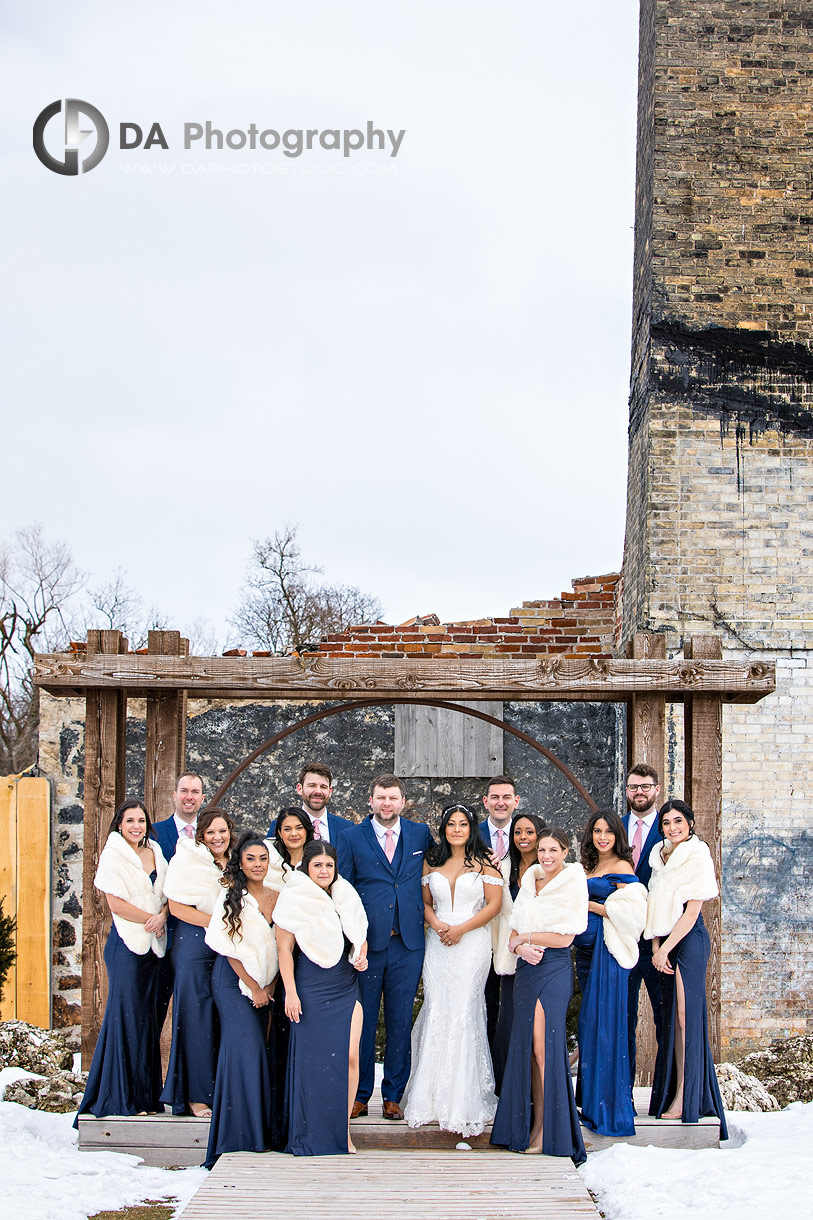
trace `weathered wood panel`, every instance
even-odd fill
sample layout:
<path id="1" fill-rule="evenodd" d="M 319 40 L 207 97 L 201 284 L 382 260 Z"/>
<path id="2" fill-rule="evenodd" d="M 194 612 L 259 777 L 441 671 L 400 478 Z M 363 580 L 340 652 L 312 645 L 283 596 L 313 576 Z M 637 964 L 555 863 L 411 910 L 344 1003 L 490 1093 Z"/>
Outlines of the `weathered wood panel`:
<path id="1" fill-rule="evenodd" d="M 755 701 L 775 690 L 775 664 L 763 661 L 707 660 L 677 660 L 563 657 L 458 659 L 329 657 L 320 656 L 261 658 L 152 656 L 132 654 L 117 657 L 89 654 L 37 654 L 33 680 L 54 695 L 71 695 L 93 688 L 129 690 L 131 694 L 145 695 L 164 690 L 187 690 L 195 697 L 229 698 L 334 698 L 346 695 L 401 698 L 410 694 L 472 700 L 618 700 L 634 694 L 660 693 L 675 701 L 695 693 L 717 694 L 741 701 Z"/>
<path id="2" fill-rule="evenodd" d="M 498 727 L 446 709 L 414 705 L 397 705 L 395 717 L 395 772 L 405 778 L 413 776 L 440 777 L 487 777 L 503 773 L 503 733 Z M 503 717 L 503 703 L 495 701 L 483 701 L 474 705 L 477 709 L 499 719 Z M 462 707 L 473 706 L 465 701 L 459 701 Z"/>
<path id="3" fill-rule="evenodd" d="M 101 1024 L 107 993 L 107 980 L 103 960 L 103 947 L 111 923 L 105 898 L 93 885 L 99 854 L 105 840 L 108 826 L 117 806 L 123 798 L 123 757 L 126 720 L 126 690 L 109 689 L 87 691 L 85 728 L 83 871 L 82 1020 L 82 1066 L 88 1071 Z M 88 655 L 104 654 L 115 656 L 124 643 L 120 631 L 88 632 Z"/>
<path id="4" fill-rule="evenodd" d="M 696 814 L 696 832 L 710 847 L 719 885 L 722 881 L 722 705 L 720 697 L 696 694 L 687 701 L 684 714 L 684 796 Z M 704 916 L 710 939 L 710 952 L 706 983 L 710 1042 L 714 1059 L 719 1062 L 721 1031 L 721 941 L 722 937 L 721 900 L 719 896 L 715 901 L 704 903 Z M 691 660 L 719 658 L 721 654 L 721 642 L 716 636 L 697 636 L 686 642 L 685 651 Z"/>

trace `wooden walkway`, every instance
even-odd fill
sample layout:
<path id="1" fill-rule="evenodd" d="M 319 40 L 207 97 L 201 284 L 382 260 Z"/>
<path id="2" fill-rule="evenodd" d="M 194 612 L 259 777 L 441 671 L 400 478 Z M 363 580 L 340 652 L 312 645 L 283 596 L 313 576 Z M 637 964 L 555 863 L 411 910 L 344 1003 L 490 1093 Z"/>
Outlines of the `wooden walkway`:
<path id="1" fill-rule="evenodd" d="M 182 1213 L 182 1220 L 282 1220 L 311 1211 L 328 1212 L 333 1220 L 429 1220 L 587 1220 L 597 1220 L 600 1214 L 570 1159 L 518 1155 L 507 1153 L 408 1151 L 371 1152 L 356 1156 L 296 1158 L 280 1154 L 225 1154 Z"/>
<path id="2" fill-rule="evenodd" d="M 87 1115 L 79 1119 L 79 1150 L 125 1152 L 141 1156 L 147 1164 L 158 1166 L 193 1166 L 202 1164 L 208 1142 L 209 1120 L 165 1115 L 97 1118 Z M 411 1129 L 405 1123 L 383 1120 L 380 1095 L 377 1089 L 370 1103 L 370 1116 L 352 1121 L 353 1140 L 366 1161 L 369 1153 L 382 1152 L 414 1154 L 418 1152 L 453 1152 L 461 1137 L 430 1124 L 418 1129 Z M 618 1139 L 597 1135 L 583 1127 L 582 1132 L 587 1152 L 598 1151 L 620 1142 L 644 1146 L 691 1149 L 719 1147 L 719 1122 L 715 1119 L 701 1119 L 697 1125 L 684 1125 L 679 1122 L 666 1122 L 648 1117 L 649 1089 L 635 1088 L 634 1093 L 637 1112 L 635 1136 Z M 487 1153 L 490 1159 L 503 1154 L 489 1143 L 489 1127 L 483 1134 L 465 1141 L 473 1151 Z"/>

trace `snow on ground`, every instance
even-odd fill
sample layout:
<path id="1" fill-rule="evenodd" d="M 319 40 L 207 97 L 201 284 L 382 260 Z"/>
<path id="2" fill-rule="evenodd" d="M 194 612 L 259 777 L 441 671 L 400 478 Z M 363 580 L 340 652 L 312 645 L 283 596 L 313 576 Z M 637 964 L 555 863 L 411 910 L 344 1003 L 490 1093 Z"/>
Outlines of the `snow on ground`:
<path id="1" fill-rule="evenodd" d="M 813 1103 L 796 1103 L 777 1113 L 726 1113 L 731 1138 L 718 1149 L 689 1150 L 645 1148 L 619 1144 L 590 1156 L 580 1172 L 608 1220 L 718 1220 L 779 1215 L 788 1219 L 809 1214 L 813 1197 Z"/>
<path id="2" fill-rule="evenodd" d="M 208 1175 L 201 1168 L 172 1171 L 144 1166 L 137 1157 L 105 1152 L 93 1153 L 79 1152 L 73 1127 L 74 1113 L 54 1114 L 34 1110 L 12 1103 L 0 1102 L 0 1177 L 4 1214 L 32 1220 L 84 1220 L 100 1210 L 114 1210 L 150 1199 L 176 1198 L 180 1206 L 186 1203 Z M 2 1085 L 11 1083 L 7 1074 L 18 1069 L 4 1069 Z"/>

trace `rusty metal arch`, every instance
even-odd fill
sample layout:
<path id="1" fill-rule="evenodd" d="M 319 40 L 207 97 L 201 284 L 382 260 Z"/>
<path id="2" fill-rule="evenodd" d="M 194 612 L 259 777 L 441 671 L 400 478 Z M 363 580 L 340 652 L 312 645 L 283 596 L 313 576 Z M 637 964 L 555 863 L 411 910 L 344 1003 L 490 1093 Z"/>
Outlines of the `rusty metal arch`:
<path id="1" fill-rule="evenodd" d="M 392 706 L 398 704 L 428 706 L 450 710 L 488 722 L 513 735 L 545 757 L 568 781 L 576 790 L 593 813 L 598 807 L 593 799 L 569 768 L 554 754 L 533 737 L 497 718 L 472 708 L 447 701 L 424 698 L 404 697 L 374 700 L 353 700 L 313 713 L 282 730 L 268 739 L 248 755 L 230 774 L 219 787 L 209 803 L 209 807 L 217 806 L 225 794 L 242 772 L 264 753 L 296 731 L 320 720 L 348 711 L 377 706 Z"/>

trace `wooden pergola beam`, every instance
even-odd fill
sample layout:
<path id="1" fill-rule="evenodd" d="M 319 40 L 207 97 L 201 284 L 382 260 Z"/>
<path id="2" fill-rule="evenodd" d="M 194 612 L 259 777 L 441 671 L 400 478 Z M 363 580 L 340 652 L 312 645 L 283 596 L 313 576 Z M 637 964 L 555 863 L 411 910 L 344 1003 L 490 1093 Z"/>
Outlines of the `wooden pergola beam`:
<path id="1" fill-rule="evenodd" d="M 35 656 L 34 683 L 55 696 L 75 696 L 91 689 L 127 689 L 131 696 L 148 696 L 167 691 L 187 691 L 193 697 L 230 699 L 295 698 L 393 697 L 411 693 L 445 699 L 489 699 L 539 701 L 622 701 L 632 695 L 658 694 L 673 702 L 698 694 L 716 695 L 728 701 L 753 702 L 776 690 L 774 663 L 727 660 L 668 660 L 651 656 L 643 658 L 594 658 L 561 656 L 460 658 L 454 657 L 334 657 L 311 653 L 301 657 L 256 658 L 126 654 L 122 656 L 68 653 Z"/>
<path id="2" fill-rule="evenodd" d="M 170 816 L 173 808 L 172 800 L 176 779 L 185 766 L 187 696 L 185 690 L 162 688 L 159 692 L 154 689 L 147 695 L 145 762 L 145 785 L 144 798 L 148 813 L 154 822 Z M 162 656 L 185 658 L 188 654 L 188 640 L 181 638 L 179 631 L 161 630 L 148 632 L 148 652 L 150 657 Z"/>

